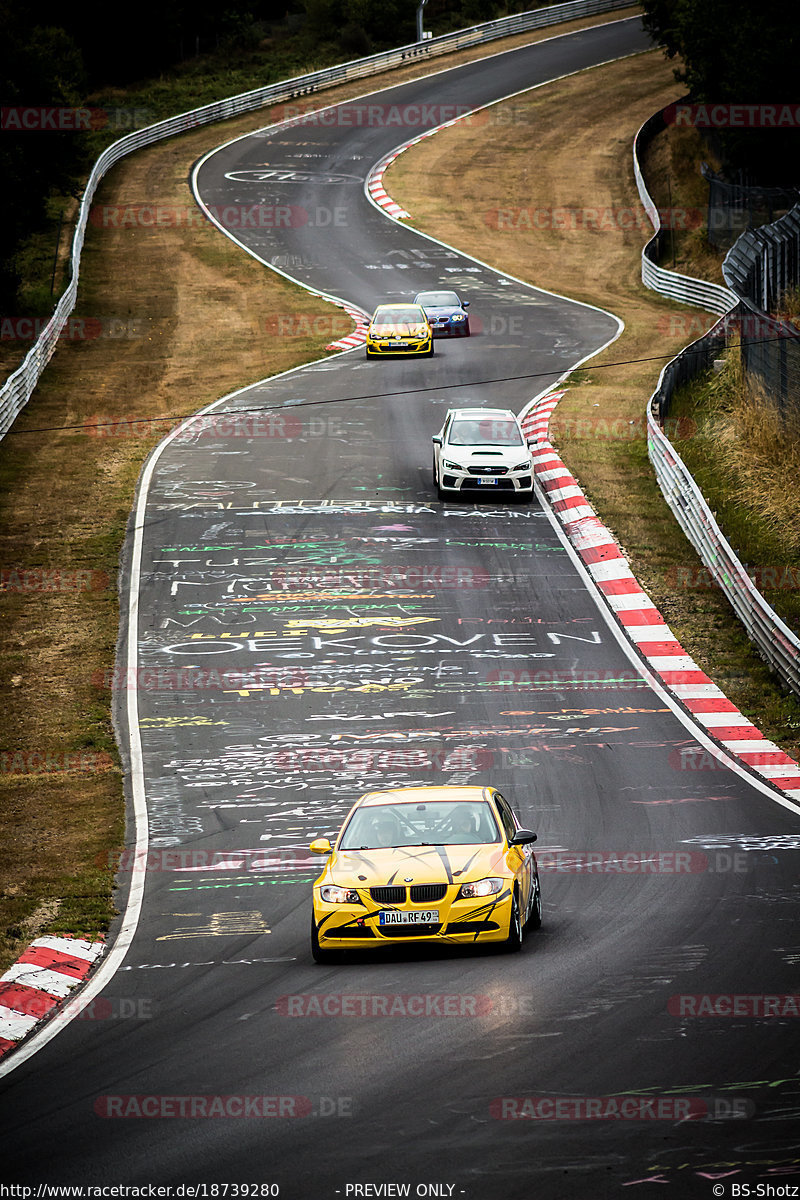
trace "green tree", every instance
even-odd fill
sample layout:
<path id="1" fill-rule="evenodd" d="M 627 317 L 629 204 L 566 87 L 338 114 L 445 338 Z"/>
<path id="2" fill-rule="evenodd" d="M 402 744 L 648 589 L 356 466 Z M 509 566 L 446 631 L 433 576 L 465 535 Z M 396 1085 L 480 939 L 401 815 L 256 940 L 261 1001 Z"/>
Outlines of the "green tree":
<path id="1" fill-rule="evenodd" d="M 715 0 L 642 0 L 645 27 L 670 58 L 680 57 L 682 64 L 675 72 L 677 81 L 685 83 L 693 101 L 715 104 L 797 105 L 800 77 L 800 29 L 796 0 Z M 762 183 L 797 183 L 800 178 L 800 129 L 756 128 L 730 128 L 720 132 L 720 148 L 729 169 L 743 168 Z"/>
<path id="2" fill-rule="evenodd" d="M 31 25 L 24 18 L 22 6 L 0 5 L 0 22 L 5 30 L 0 46 L 0 78 L 2 82 L 3 128 L 0 132 L 0 176 L 3 180 L 3 197 L 0 215 L 0 302 L 6 311 L 14 304 L 19 280 L 14 258 L 24 238 L 44 224 L 47 200 L 53 190 L 75 191 L 88 162 L 85 136 L 77 131 L 36 128 L 16 129 L 22 119 L 31 122 L 37 110 L 80 107 L 84 96 L 85 76 L 81 52 L 64 29 Z"/>

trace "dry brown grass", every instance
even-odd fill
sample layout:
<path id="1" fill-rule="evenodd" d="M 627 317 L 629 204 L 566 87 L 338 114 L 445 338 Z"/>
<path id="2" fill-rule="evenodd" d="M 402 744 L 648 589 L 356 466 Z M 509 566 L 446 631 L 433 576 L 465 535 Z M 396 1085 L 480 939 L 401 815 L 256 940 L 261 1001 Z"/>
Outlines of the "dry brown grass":
<path id="1" fill-rule="evenodd" d="M 690 391 L 694 404 L 686 397 L 681 400 L 681 411 L 697 423 L 697 433 L 690 447 L 690 457 L 700 471 L 708 471 L 709 464 L 713 463 L 715 485 L 739 512 L 739 520 L 728 514 L 726 532 L 734 544 L 746 543 L 745 557 L 750 561 L 759 554 L 747 532 L 747 526 L 756 521 L 758 538 L 769 543 L 769 553 L 777 553 L 787 559 L 800 554 L 800 498 L 797 491 L 797 481 L 800 476 L 800 426 L 796 417 L 782 412 L 761 389 L 755 388 L 745 378 L 737 345 L 732 343 L 726 356 L 725 369 Z"/>

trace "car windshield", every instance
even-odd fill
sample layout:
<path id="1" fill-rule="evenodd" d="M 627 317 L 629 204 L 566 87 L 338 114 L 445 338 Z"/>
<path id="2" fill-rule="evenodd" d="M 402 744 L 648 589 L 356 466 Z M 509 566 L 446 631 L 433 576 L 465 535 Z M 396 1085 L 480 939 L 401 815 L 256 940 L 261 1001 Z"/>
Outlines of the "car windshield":
<path id="1" fill-rule="evenodd" d="M 449 444 L 457 446 L 492 445 L 510 447 L 521 447 L 523 443 L 518 426 L 515 421 L 499 417 L 488 417 L 479 419 L 458 419 L 453 422 L 448 438 Z"/>
<path id="2" fill-rule="evenodd" d="M 430 307 L 460 307 L 460 301 L 457 295 L 453 292 L 431 292 L 419 294 L 417 298 L 417 303 Z"/>
<path id="3" fill-rule="evenodd" d="M 387 804 L 362 806 L 354 812 L 344 832 L 339 846 L 340 850 L 370 849 L 434 845 L 469 845 L 497 843 L 501 837 L 490 805 L 484 801 L 471 802 L 435 801 L 416 804 Z"/>
<path id="4" fill-rule="evenodd" d="M 394 326 L 400 324 L 408 326 L 421 324 L 423 320 L 422 314 L 416 308 L 402 307 L 387 309 L 375 314 L 372 325 L 379 326 Z"/>

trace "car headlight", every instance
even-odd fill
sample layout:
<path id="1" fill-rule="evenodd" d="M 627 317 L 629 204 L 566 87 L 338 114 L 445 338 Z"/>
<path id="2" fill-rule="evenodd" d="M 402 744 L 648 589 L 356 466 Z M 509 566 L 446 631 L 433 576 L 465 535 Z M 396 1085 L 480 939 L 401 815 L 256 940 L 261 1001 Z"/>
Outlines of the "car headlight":
<path id="1" fill-rule="evenodd" d="M 443 465 L 446 469 L 454 470 L 459 471 L 463 471 L 464 468 L 457 463 L 448 460 L 444 460 Z"/>
<path id="2" fill-rule="evenodd" d="M 355 890 L 337 886 L 326 885 L 320 889 L 320 895 L 322 900 L 328 903 L 341 904 L 351 904 L 360 903 L 359 893 Z"/>
<path id="3" fill-rule="evenodd" d="M 528 460 L 512 467 L 512 471 L 530 471 L 532 468 L 532 460 Z"/>
<path id="4" fill-rule="evenodd" d="M 463 321 L 466 319 L 464 314 L 452 314 L 450 319 L 453 321 Z"/>
<path id="5" fill-rule="evenodd" d="M 505 885 L 505 879 L 489 877 L 475 882 L 462 884 L 457 895 L 456 899 L 468 899 L 484 897 L 500 892 Z"/>

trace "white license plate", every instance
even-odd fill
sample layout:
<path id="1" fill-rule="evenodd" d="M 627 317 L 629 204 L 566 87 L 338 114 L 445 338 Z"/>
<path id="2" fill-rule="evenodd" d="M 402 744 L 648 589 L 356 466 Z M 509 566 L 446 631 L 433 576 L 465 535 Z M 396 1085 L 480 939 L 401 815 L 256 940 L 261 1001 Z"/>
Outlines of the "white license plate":
<path id="1" fill-rule="evenodd" d="M 393 341 L 388 344 L 393 348 L 408 348 L 408 343 L 404 341 Z"/>
<path id="2" fill-rule="evenodd" d="M 478 477 L 477 481 L 479 485 L 497 485 L 497 477 Z"/>
<path id="3" fill-rule="evenodd" d="M 439 924 L 439 910 L 408 911 L 398 910 L 381 910 L 379 914 L 379 925 L 428 924 Z"/>

